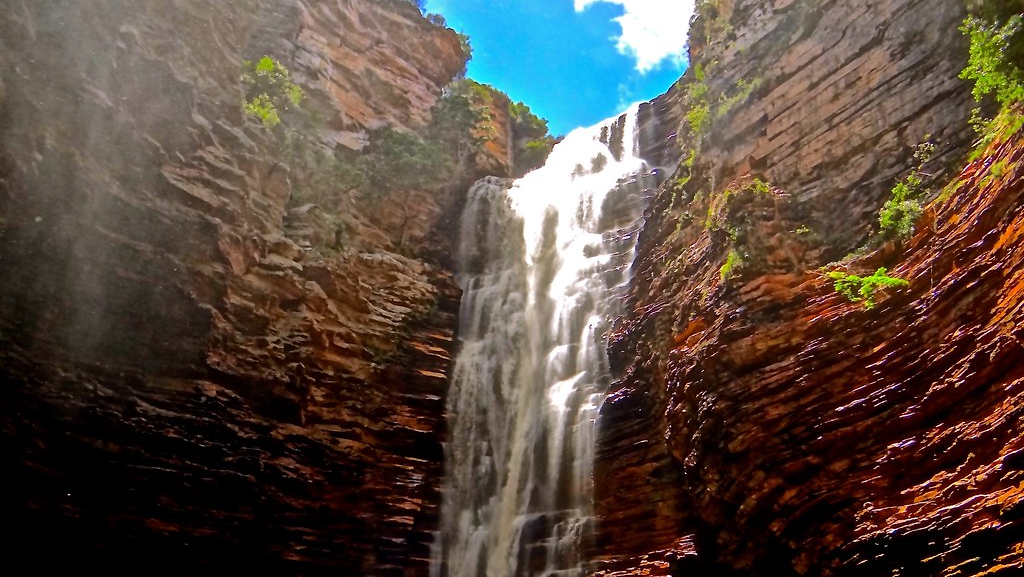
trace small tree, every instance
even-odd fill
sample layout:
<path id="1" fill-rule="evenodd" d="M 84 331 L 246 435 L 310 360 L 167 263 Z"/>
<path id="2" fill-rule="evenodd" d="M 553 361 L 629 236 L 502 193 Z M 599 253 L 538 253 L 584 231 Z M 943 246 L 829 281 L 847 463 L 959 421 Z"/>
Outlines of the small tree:
<path id="1" fill-rule="evenodd" d="M 1004 107 L 1024 100 L 1024 76 L 1009 54 L 1021 52 L 1019 35 L 1024 27 L 1020 14 L 1011 17 L 1003 24 L 997 22 L 990 22 L 974 16 L 967 17 L 960 29 L 970 40 L 970 50 L 968 63 L 960 75 L 963 79 L 972 80 L 975 84 L 972 93 L 976 101 L 980 102 L 991 93 L 997 102 Z"/>
<path id="2" fill-rule="evenodd" d="M 511 118 L 512 134 L 514 145 L 514 157 L 513 175 L 520 176 L 544 164 L 556 140 L 550 136 L 547 121 L 535 115 L 525 103 L 519 102 L 509 104 L 509 113 Z"/>
<path id="3" fill-rule="evenodd" d="M 243 61 L 243 73 L 240 78 L 245 90 L 245 98 L 242 106 L 246 114 L 260 121 L 265 128 L 273 128 L 281 123 L 281 116 L 285 111 L 298 110 L 304 97 L 302 89 L 292 82 L 288 69 L 270 56 L 264 56 L 258 62 Z"/>
<path id="4" fill-rule="evenodd" d="M 371 134 L 370 144 L 367 148 L 364 166 L 368 168 L 367 177 L 375 195 L 371 200 L 378 202 L 386 198 L 388 203 L 398 208 L 403 216 L 396 229 L 397 247 L 405 246 L 408 225 L 419 212 L 415 191 L 428 191 L 441 185 L 450 179 L 452 174 L 452 162 L 447 153 L 437 144 L 425 141 L 414 135 L 399 132 L 389 127 L 384 127 Z"/>
<path id="5" fill-rule="evenodd" d="M 370 144 L 366 150 L 368 156 L 366 163 L 369 168 L 367 177 L 371 186 L 381 192 L 430 188 L 443 183 L 450 173 L 451 161 L 449 157 L 439 146 L 426 142 L 414 135 L 398 132 L 388 126 L 371 133 Z"/>
<path id="6" fill-rule="evenodd" d="M 429 132 L 431 139 L 443 146 L 449 153 L 458 170 L 463 169 L 471 157 L 475 155 L 490 138 L 485 125 L 493 119 L 490 113 L 492 95 L 485 86 L 468 79 L 461 79 L 450 84 L 434 107 Z"/>
<path id="7" fill-rule="evenodd" d="M 910 174 L 898 182 L 891 191 L 892 196 L 883 206 L 879 213 L 879 222 L 881 233 L 885 236 L 894 237 L 908 237 L 913 233 L 915 224 L 923 212 L 923 208 L 920 201 L 925 195 L 927 191 L 924 186 L 924 179 L 927 175 L 924 171 L 924 166 L 931 159 L 936 147 L 932 142 L 925 142 L 918 145 L 914 154 L 917 164 Z"/>

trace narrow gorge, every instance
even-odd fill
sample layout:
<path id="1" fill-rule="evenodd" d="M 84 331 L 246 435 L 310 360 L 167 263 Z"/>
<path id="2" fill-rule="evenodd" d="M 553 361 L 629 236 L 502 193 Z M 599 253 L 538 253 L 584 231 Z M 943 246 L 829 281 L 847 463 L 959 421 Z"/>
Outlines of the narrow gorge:
<path id="1" fill-rule="evenodd" d="M 470 577 L 798 577 L 1009 577 L 1024 574 L 1024 24 L 1024 3 L 950 0 L 699 0 L 688 30 L 688 68 L 665 94 L 558 138 L 522 102 L 465 76 L 471 47 L 442 17 L 409 0 L 6 0 L 0 21 L 0 512 L 10 528 L 1 540 L 10 565 L 48 574 L 69 569 L 166 576 L 232 574 Z"/>

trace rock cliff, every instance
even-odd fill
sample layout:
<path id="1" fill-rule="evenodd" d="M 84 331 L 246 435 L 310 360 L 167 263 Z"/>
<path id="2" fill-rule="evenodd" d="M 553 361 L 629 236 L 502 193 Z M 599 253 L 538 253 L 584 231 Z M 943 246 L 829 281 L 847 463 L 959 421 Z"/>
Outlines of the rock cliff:
<path id="1" fill-rule="evenodd" d="M 961 171 L 971 135 L 967 128 L 970 88 L 956 77 L 966 61 L 967 45 L 956 30 L 965 8 L 955 1 L 886 0 L 867 3 L 723 0 L 701 3 L 701 16 L 691 30 L 693 67 L 670 93 L 652 103 L 643 124 L 644 148 L 677 171 L 654 198 L 647 213 L 627 309 L 609 339 L 612 362 L 620 376 L 601 411 L 595 475 L 599 521 L 596 554 L 599 575 L 745 575 L 1015 575 L 1023 572 L 1021 387 L 1020 230 L 1022 136 L 1005 135 Z M 911 240 L 885 243 L 830 265 L 869 239 L 892 185 L 911 170 L 915 145 L 930 139 L 940 151 L 926 169 L 934 199 L 951 177 L 946 193 L 929 205 Z M 869 274 L 881 266 L 910 283 L 909 289 L 882 291 L 874 308 L 847 301 L 817 267 Z"/>
<path id="2" fill-rule="evenodd" d="M 421 130 L 442 87 L 464 66 L 457 35 L 428 23 L 411 3 L 395 0 L 178 0 L 174 2 L 13 0 L 0 15 L 0 381 L 1 511 L 14 536 L 5 542 L 10 564 L 28 563 L 46 572 L 60 566 L 174 575 L 214 573 L 423 575 L 439 500 L 445 387 L 460 291 L 431 256 L 450 252 L 432 228 L 444 226 L 442 202 L 412 190 L 402 208 L 346 202 L 344 245 L 317 241 L 316 206 L 294 202 L 303 194 L 269 133 L 242 116 L 241 61 L 270 54 L 289 67 L 322 125 L 316 130 L 320 144 L 359 148 L 370 130 L 387 124 L 405 132 Z"/>

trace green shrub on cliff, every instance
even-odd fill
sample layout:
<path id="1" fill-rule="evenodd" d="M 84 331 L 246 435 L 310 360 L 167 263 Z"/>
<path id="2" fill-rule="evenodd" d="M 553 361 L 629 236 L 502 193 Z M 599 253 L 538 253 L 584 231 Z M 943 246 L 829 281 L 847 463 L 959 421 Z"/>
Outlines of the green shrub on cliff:
<path id="1" fill-rule="evenodd" d="M 982 2 L 971 10 L 975 13 L 965 19 L 960 29 L 970 40 L 968 65 L 960 73 L 961 78 L 975 82 L 972 93 L 976 101 L 980 106 L 973 111 L 971 123 L 981 137 L 972 159 L 976 159 L 980 153 L 995 137 L 1000 130 L 1007 128 L 1011 131 L 1016 131 L 1024 121 L 1014 110 L 1024 99 L 1024 22 L 1020 12 L 1010 4 L 1024 5 L 1020 2 Z M 982 113 L 982 109 L 996 110 L 994 117 Z"/>
<path id="2" fill-rule="evenodd" d="M 898 182 L 891 191 L 892 196 L 883 206 L 879 213 L 879 224 L 882 235 L 888 237 L 908 237 L 913 233 L 915 224 L 923 212 L 921 200 L 926 194 L 927 190 L 924 186 L 924 179 L 927 175 L 924 171 L 924 165 L 931 159 L 936 147 L 932 142 L 925 142 L 918 145 L 915 151 L 914 156 L 918 163 L 908 176 Z"/>
<path id="3" fill-rule="evenodd" d="M 735 270 L 742 268 L 744 263 L 743 258 L 737 250 L 733 249 L 729 253 L 726 260 L 720 269 L 720 278 L 723 282 L 727 280 Z"/>
<path id="4" fill-rule="evenodd" d="M 286 67 L 269 56 L 264 56 L 258 62 L 243 61 L 243 73 L 240 78 L 245 90 L 245 97 L 242 107 L 247 115 L 260 121 L 265 128 L 272 128 L 281 123 L 281 114 L 290 110 L 298 110 L 304 97 L 302 89 L 291 81 L 290 73 Z"/>
<path id="5" fill-rule="evenodd" d="M 960 28 L 970 39 L 970 50 L 968 63 L 961 73 L 961 78 L 973 81 L 974 87 L 972 93 L 976 101 L 981 102 L 991 94 L 996 102 L 1004 107 L 1024 100 L 1024 76 L 1017 64 L 1009 56 L 1020 48 L 1021 34 L 1024 24 L 1020 15 L 1014 15 L 1001 25 L 998 21 L 988 21 L 975 16 L 969 16 Z"/>
<path id="6" fill-rule="evenodd" d="M 428 129 L 429 139 L 443 147 L 451 156 L 457 172 L 461 172 L 494 136 L 494 114 L 505 107 L 509 116 L 511 132 L 509 136 L 514 165 L 512 174 L 519 176 L 532 169 L 542 165 L 555 142 L 548 132 L 547 121 L 533 114 L 528 106 L 521 102 L 513 103 L 506 94 L 490 86 L 465 78 L 452 82 L 445 90 L 432 111 L 432 119 Z"/>
<path id="7" fill-rule="evenodd" d="M 490 108 L 492 96 L 485 86 L 470 79 L 460 79 L 448 85 L 432 110 L 432 116 L 428 131 L 431 139 L 444 147 L 459 167 L 463 166 L 490 138 L 491 134 L 483 128 L 491 119 Z"/>
<path id="8" fill-rule="evenodd" d="M 325 208 L 334 208 L 339 206 L 341 200 L 354 191 L 363 190 L 369 184 L 367 163 L 365 158 L 354 152 L 344 150 L 333 151 L 318 145 L 304 142 L 302 146 L 291 146 L 285 150 L 285 157 L 292 171 L 293 199 L 296 203 L 310 202 Z"/>
<path id="9" fill-rule="evenodd" d="M 706 73 L 702 65 L 698 64 L 693 67 L 695 82 L 689 87 L 690 108 L 686 113 L 685 118 L 690 128 L 692 140 L 699 141 L 709 131 L 711 120 L 711 105 L 708 85 L 706 79 Z"/>
<path id="10" fill-rule="evenodd" d="M 367 156 L 364 166 L 368 169 L 366 176 L 370 184 L 376 191 L 387 192 L 431 188 L 443 183 L 450 175 L 451 167 L 451 159 L 439 145 L 425 141 L 414 135 L 399 132 L 389 127 L 385 127 L 371 134 L 370 143 L 365 152 Z"/>
<path id="11" fill-rule="evenodd" d="M 525 143 L 522 147 L 516 150 L 515 160 L 513 170 L 514 176 L 521 176 L 534 169 L 543 165 L 549 155 L 554 144 L 554 138 L 548 137 L 544 139 L 532 140 Z"/>
<path id="12" fill-rule="evenodd" d="M 835 290 L 852 302 L 863 302 L 865 308 L 870 309 L 875 306 L 874 294 L 880 288 L 888 287 L 893 288 L 905 288 L 909 286 L 909 282 L 903 279 L 889 276 L 885 267 L 877 269 L 872 275 L 864 277 L 853 274 L 836 271 L 829 272 L 827 276 L 833 281 Z"/>
<path id="13" fill-rule="evenodd" d="M 547 121 L 535 115 L 525 103 L 509 103 L 509 112 L 511 121 L 513 148 L 513 176 L 521 176 L 544 164 L 556 140 L 549 133 Z"/>

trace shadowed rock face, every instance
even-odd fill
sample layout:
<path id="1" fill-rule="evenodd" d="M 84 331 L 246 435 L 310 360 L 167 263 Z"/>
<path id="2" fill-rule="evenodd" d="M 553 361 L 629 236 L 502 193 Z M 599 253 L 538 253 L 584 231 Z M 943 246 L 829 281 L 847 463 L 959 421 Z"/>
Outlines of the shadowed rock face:
<path id="1" fill-rule="evenodd" d="M 0 16 L 0 382 L 0 452 L 3 464 L 0 510 L 16 536 L 7 545 L 13 559 L 44 567 L 64 565 L 176 575 L 217 571 L 398 575 L 425 572 L 441 474 L 444 397 L 459 293 L 449 275 L 430 263 L 388 252 L 388 211 L 377 221 L 351 207 L 357 227 L 346 251 L 312 249 L 290 198 L 296 192 L 267 133 L 241 117 L 241 60 L 271 53 L 289 67 L 325 124 L 322 140 L 356 146 L 367 130 L 386 124 L 415 131 L 424 124 L 441 87 L 463 66 L 455 33 L 430 26 L 408 2 L 359 0 L 98 2 L 14 0 Z M 449 253 L 446 237 L 428 234 L 444 214 L 440 202 L 422 198 L 402 214 L 423 254 Z"/>
<path id="2" fill-rule="evenodd" d="M 911 283 L 907 290 L 880 292 L 876 308 L 848 302 L 816 268 L 848 252 L 864 239 L 896 178 L 910 170 L 912 147 L 930 133 L 943 152 L 933 166 L 958 172 L 966 142 L 967 89 L 956 77 L 967 56 L 956 27 L 963 15 L 960 2 L 885 1 L 866 3 L 719 1 L 719 22 L 697 22 L 694 61 L 705 66 L 710 93 L 728 95 L 740 78 L 761 80 L 748 99 L 711 123 L 686 186 L 669 182 L 651 202 L 625 317 L 611 336 L 611 360 L 621 375 L 601 412 L 595 476 L 600 533 L 596 550 L 601 575 L 764 575 L 1016 575 L 1024 571 L 1021 516 L 1022 379 L 1020 263 L 1024 250 L 1020 229 L 1022 145 L 1019 134 L 991 147 L 987 159 L 966 166 L 951 200 L 930 206 L 911 241 L 891 244 L 845 265 L 851 272 L 870 273 L 883 266 Z M 655 103 L 680 119 L 691 104 L 678 88 Z M 648 138 L 688 132 L 654 116 Z M 732 250 L 744 259 L 742 265 L 725 266 Z"/>

